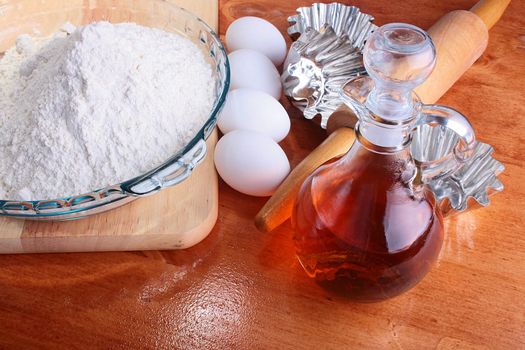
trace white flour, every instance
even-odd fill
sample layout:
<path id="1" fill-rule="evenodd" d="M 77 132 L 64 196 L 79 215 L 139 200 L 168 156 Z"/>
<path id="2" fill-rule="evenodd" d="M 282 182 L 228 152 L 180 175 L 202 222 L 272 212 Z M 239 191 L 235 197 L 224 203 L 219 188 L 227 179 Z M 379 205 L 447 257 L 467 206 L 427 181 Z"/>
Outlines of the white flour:
<path id="1" fill-rule="evenodd" d="M 210 112 L 214 98 L 212 71 L 198 47 L 186 38 L 159 30 L 142 27 L 134 24 L 111 24 L 104 21 L 77 28 L 66 27 L 71 34 L 61 33 L 47 40 L 33 41 L 27 34 L 18 38 L 16 47 L 9 50 L 0 62 L 0 199 L 34 200 L 61 197 L 84 193 L 123 181 L 139 175 L 161 164 L 183 147 L 203 125 Z"/>

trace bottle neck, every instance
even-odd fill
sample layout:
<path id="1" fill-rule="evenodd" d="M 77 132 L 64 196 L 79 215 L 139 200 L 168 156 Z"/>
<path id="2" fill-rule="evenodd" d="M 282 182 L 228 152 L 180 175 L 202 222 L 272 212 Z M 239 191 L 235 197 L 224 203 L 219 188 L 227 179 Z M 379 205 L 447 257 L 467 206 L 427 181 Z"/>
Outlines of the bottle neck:
<path id="1" fill-rule="evenodd" d="M 393 84 L 373 84 L 370 89 L 363 102 L 363 107 L 358 110 L 359 125 L 356 130 L 363 139 L 363 144 L 370 144 L 371 148 L 385 148 L 388 150 L 396 151 L 408 147 L 411 141 L 411 133 L 419 112 L 419 100 L 415 94 L 409 89 L 397 86 Z"/>
<path id="2" fill-rule="evenodd" d="M 411 131 L 412 133 L 412 124 L 391 125 L 372 120 L 362 119 L 355 125 L 356 136 L 359 141 L 366 147 L 375 152 L 380 153 L 394 153 L 403 150 L 408 149 L 412 140 Z"/>
<path id="3" fill-rule="evenodd" d="M 396 151 L 408 147 L 411 141 L 411 134 L 420 114 L 421 102 L 415 93 L 408 87 L 400 86 L 400 84 L 375 82 L 370 77 L 362 76 L 350 80 L 345 86 L 341 95 L 344 101 L 355 113 L 360 122 L 356 128 L 357 136 L 363 138 L 363 145 L 370 144 L 370 148 L 386 148 L 385 152 Z"/>
<path id="4" fill-rule="evenodd" d="M 369 123 L 359 123 L 356 127 L 356 131 L 361 132 L 357 134 L 360 142 L 369 148 L 380 151 L 379 148 L 387 148 L 391 149 L 395 148 L 397 150 L 401 148 L 401 145 L 404 145 L 406 141 L 406 137 L 401 130 L 389 130 L 387 131 L 380 127 L 373 125 Z"/>
<path id="5" fill-rule="evenodd" d="M 411 118 L 416 107 L 412 90 L 400 87 L 395 88 L 386 84 L 376 84 L 370 92 L 366 99 L 365 105 L 370 112 L 386 120 L 393 122 L 400 122 Z"/>

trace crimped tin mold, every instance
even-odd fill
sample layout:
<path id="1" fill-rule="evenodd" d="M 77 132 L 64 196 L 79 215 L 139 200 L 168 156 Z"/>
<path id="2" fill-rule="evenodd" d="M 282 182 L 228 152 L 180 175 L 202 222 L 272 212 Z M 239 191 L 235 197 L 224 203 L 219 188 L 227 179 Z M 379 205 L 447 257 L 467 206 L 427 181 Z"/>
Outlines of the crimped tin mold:
<path id="1" fill-rule="evenodd" d="M 363 63 L 361 51 L 354 47 L 347 36 L 338 36 L 331 26 L 324 25 L 319 32 L 309 27 L 291 47 L 285 63 L 285 68 L 281 77 L 285 95 L 290 97 L 294 105 L 303 111 L 305 118 L 312 119 L 317 115 L 321 115 L 321 127 L 326 128 L 328 120 L 334 111 L 344 104 L 339 95 L 342 86 L 349 78 L 366 73 Z"/>
<path id="2" fill-rule="evenodd" d="M 340 100 L 338 94 L 344 83 L 351 78 L 366 73 L 362 60 L 361 52 L 367 37 L 378 27 L 372 23 L 374 18 L 370 15 L 363 13 L 356 6 L 349 6 L 338 3 L 326 4 L 316 3 L 311 6 L 299 8 L 296 15 L 289 17 L 290 26 L 287 32 L 293 37 L 299 36 L 298 40 L 292 45 L 284 65 L 282 79 L 285 95 L 291 98 L 292 102 L 299 110 L 303 111 L 305 118 L 312 119 L 317 115 L 321 115 L 321 127 L 326 128 L 329 117 L 343 104 Z"/>
<path id="3" fill-rule="evenodd" d="M 358 7 L 345 5 L 340 3 L 322 4 L 324 3 L 315 3 L 309 7 L 302 7 L 297 9 L 297 14 L 288 18 L 288 21 L 291 25 L 288 30 L 288 34 L 293 37 L 304 33 L 309 28 L 320 31 L 323 26 L 328 25 L 332 27 L 337 36 L 347 35 L 350 40 L 352 45 L 362 51 L 365 42 L 370 33 L 378 27 L 373 24 L 374 17 L 368 14 L 362 13 Z"/>
<path id="4" fill-rule="evenodd" d="M 458 168 L 450 173 L 430 181 L 428 185 L 434 193 L 444 213 L 451 213 L 464 211 L 478 204 L 484 207 L 490 204 L 489 196 L 502 191 L 505 187 L 497 177 L 505 169 L 504 165 L 492 157 L 494 150 L 492 146 L 478 141 L 471 157 Z M 411 147 L 411 152 L 417 163 L 424 164 L 434 163 L 453 156 L 454 149 L 460 139 L 452 130 L 438 126 L 422 125 L 417 128 L 413 135 L 413 141 Z"/>

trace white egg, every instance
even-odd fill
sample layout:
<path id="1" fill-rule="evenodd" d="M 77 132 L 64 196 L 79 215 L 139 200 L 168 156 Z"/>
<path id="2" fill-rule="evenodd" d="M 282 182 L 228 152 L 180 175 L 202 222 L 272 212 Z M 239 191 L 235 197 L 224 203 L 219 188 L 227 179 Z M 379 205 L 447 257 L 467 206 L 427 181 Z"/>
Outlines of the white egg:
<path id="1" fill-rule="evenodd" d="M 236 190 L 243 193 L 254 196 L 271 196 L 277 188 L 290 172 L 290 165 L 285 153 L 282 149 L 273 139 L 257 132 L 245 130 L 235 130 L 223 136 L 216 145 L 215 154 L 215 164 L 218 172 L 222 179 L 230 186 Z"/>
<path id="2" fill-rule="evenodd" d="M 228 55 L 231 69 L 231 90 L 242 88 L 249 88 L 265 92 L 278 99 L 280 99 L 282 87 L 279 73 L 269 58 L 256 51 L 246 49 L 242 49 L 233 52 Z"/>
<path id="3" fill-rule="evenodd" d="M 260 132 L 279 142 L 285 138 L 288 134 L 290 129 L 290 119 L 284 107 L 273 97 L 261 91 L 243 88 L 229 92 L 225 105 L 218 119 L 218 125 L 221 131 L 225 134 L 235 130 L 250 130 Z"/>
<path id="4" fill-rule="evenodd" d="M 257 51 L 269 58 L 277 67 L 282 64 L 286 56 L 286 43 L 284 38 L 280 31 L 271 23 L 263 19 L 256 17 L 246 16 L 248 17 L 242 17 L 234 21 L 228 28 L 226 34 L 226 41 L 228 49 L 232 52 L 241 49 L 249 49 Z"/>

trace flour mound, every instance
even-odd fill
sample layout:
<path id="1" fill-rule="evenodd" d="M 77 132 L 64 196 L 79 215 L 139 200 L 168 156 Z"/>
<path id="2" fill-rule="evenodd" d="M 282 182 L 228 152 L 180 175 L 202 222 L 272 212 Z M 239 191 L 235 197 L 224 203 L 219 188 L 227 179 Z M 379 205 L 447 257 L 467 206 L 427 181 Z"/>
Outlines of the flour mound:
<path id="1" fill-rule="evenodd" d="M 204 124 L 211 110 L 214 99 L 214 83 L 211 69 L 198 47 L 189 40 L 178 35 L 129 23 L 115 25 L 105 22 L 98 22 L 62 33 L 43 40 L 33 40 L 28 36 L 20 36 L 17 46 L 7 51 L 0 61 L 0 199 L 37 200 L 69 196 L 88 192 L 130 179 L 158 166 L 184 147 Z"/>

